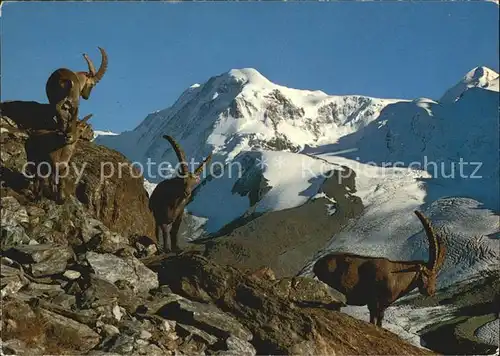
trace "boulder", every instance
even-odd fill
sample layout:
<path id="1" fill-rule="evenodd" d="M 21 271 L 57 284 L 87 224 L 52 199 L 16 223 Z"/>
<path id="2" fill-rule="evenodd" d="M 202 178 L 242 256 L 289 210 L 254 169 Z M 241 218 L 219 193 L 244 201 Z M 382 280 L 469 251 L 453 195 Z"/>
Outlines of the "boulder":
<path id="1" fill-rule="evenodd" d="M 34 244 L 32 245 L 18 245 L 6 251 L 5 255 L 13 259 L 22 264 L 29 265 L 30 271 L 33 276 L 37 277 L 57 274 L 65 271 L 68 261 L 75 256 L 71 247 L 52 244 Z"/>
<path id="2" fill-rule="evenodd" d="M 139 260 L 132 256 L 121 258 L 111 254 L 101 254 L 93 252 L 87 252 L 86 258 L 97 277 L 101 278 L 111 283 L 114 283 L 119 280 L 124 280 L 130 283 L 135 292 L 146 293 L 150 290 L 158 287 L 158 277 L 154 272 L 142 264 Z"/>

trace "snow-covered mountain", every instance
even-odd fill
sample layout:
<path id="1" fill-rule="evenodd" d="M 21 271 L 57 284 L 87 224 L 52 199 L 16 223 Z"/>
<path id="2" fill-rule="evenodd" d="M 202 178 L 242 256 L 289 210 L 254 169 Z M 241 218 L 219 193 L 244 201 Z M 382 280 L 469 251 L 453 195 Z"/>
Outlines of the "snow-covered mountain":
<path id="1" fill-rule="evenodd" d="M 454 102 L 464 93 L 471 88 L 481 88 L 498 92 L 499 90 L 499 74 L 487 67 L 481 66 L 482 67 L 477 67 L 468 72 L 458 83 L 447 91 L 439 100 L 442 103 L 449 103 Z"/>
<path id="2" fill-rule="evenodd" d="M 426 202 L 430 203 L 443 196 L 463 196 L 475 199 L 498 212 L 498 196 L 490 193 L 498 191 L 498 73 L 482 66 L 472 70 L 439 101 L 423 98 L 411 100 L 380 99 L 361 96 L 332 96 L 320 91 L 298 90 L 274 84 L 254 69 L 233 70 L 211 78 L 207 82 L 189 87 L 171 107 L 151 114 L 135 129 L 118 135 L 99 135 L 95 142 L 118 150 L 133 160 L 147 166 L 149 160 L 157 165 L 144 170 L 145 177 L 154 184 L 164 179 L 155 169 L 160 162 L 177 163 L 173 150 L 161 136 L 167 133 L 178 140 L 188 157 L 199 161 L 212 151 L 215 163 L 239 162 L 251 151 L 262 152 L 259 160 L 266 159 L 272 151 L 285 151 L 299 154 L 270 158 L 284 162 L 277 171 L 291 172 L 296 167 L 295 177 L 303 173 L 305 161 L 304 154 L 327 156 L 334 154 L 350 159 L 354 162 L 380 166 L 396 166 L 430 173 L 431 177 L 426 180 Z M 190 204 L 190 210 L 197 215 L 205 216 L 203 198 L 212 188 L 200 186 L 197 201 Z M 233 193 L 234 178 L 226 179 L 223 174 L 218 183 L 210 182 L 211 186 L 227 184 L 226 190 Z M 261 169 L 259 174 L 276 176 L 268 166 Z M 271 195 L 278 187 L 275 183 L 266 194 Z M 243 211 L 256 207 L 249 203 Z M 255 157 L 249 155 L 248 159 L 255 161 Z M 281 209 L 277 203 L 272 209 Z"/>
<path id="3" fill-rule="evenodd" d="M 96 142 L 118 150 L 133 160 L 145 164 L 149 161 L 177 163 L 174 153 L 162 136 L 168 134 L 176 138 L 186 152 L 187 157 L 199 161 L 213 151 L 214 156 L 212 165 L 187 209 L 192 215 L 184 235 L 188 240 L 204 237 L 241 218 L 273 211 L 290 209 L 319 198 L 325 200 L 325 215 L 336 214 L 336 201 L 319 190 L 332 171 L 342 171 L 346 166 L 356 173 L 356 189 L 351 193 L 362 199 L 364 210 L 314 256 L 301 273 L 308 274 L 315 258 L 330 250 L 343 250 L 398 259 L 426 259 L 427 243 L 420 224 L 413 214 L 414 209 L 423 210 L 438 227 L 446 228 L 448 257 L 439 279 L 440 287 L 445 287 L 492 268 L 498 268 L 499 248 L 499 184 L 498 73 L 482 66 L 472 70 L 438 100 L 419 98 L 414 100 L 380 99 L 361 96 L 334 96 L 318 91 L 290 89 L 273 83 L 253 69 L 233 70 L 188 88 L 171 107 L 151 114 L 135 129 L 118 135 L 97 137 Z M 449 315 L 449 310 L 416 310 L 395 309 L 387 314 L 387 321 L 394 331 L 418 343 L 415 333 L 434 316 Z M 152 183 L 162 180 L 153 170 L 143 172 Z M 349 312 L 366 320 L 366 309 L 354 310 Z M 408 318 L 422 318 L 422 324 L 408 323 Z M 148 192 L 155 187 L 148 183 Z"/>
<path id="4" fill-rule="evenodd" d="M 331 143 L 345 135 L 354 132 L 374 120 L 385 106 L 399 100 L 376 99 L 362 96 L 331 96 L 319 91 L 313 91 L 292 89 L 272 83 L 254 69 L 233 70 L 210 79 L 202 85 L 194 85 L 187 89 L 171 107 L 151 114 L 135 129 L 116 136 L 99 137 L 96 142 L 119 150 L 132 160 L 146 164 L 148 158 L 157 163 L 165 161 L 176 164 L 175 156 L 169 145 L 162 137 L 166 133 L 176 138 L 189 156 L 198 160 L 213 151 L 223 161 L 231 160 L 241 152 L 255 149 L 274 150 L 298 152 L 307 145 L 313 145 Z M 157 183 L 162 178 L 150 176 L 146 178 Z"/>

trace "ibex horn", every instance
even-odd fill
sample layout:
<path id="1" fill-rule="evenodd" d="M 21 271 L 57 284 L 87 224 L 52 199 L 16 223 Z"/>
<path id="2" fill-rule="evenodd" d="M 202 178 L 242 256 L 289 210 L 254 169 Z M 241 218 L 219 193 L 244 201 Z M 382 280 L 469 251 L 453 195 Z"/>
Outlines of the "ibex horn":
<path id="1" fill-rule="evenodd" d="M 89 71 L 92 77 L 93 75 L 93 78 L 96 74 L 96 71 L 93 63 L 86 53 L 84 53 L 83 56 L 86 61 L 88 65 Z"/>
<path id="2" fill-rule="evenodd" d="M 108 58 L 106 53 L 104 49 L 100 47 L 98 47 L 101 53 L 101 65 L 98 71 L 95 75 L 94 77 L 95 77 L 96 82 L 100 81 L 104 75 L 107 69 L 108 63 Z"/>
<path id="3" fill-rule="evenodd" d="M 205 165 L 209 163 L 212 157 L 212 154 L 208 154 L 210 155 L 195 169 L 194 174 L 196 175 L 200 175 L 205 166 Z"/>
<path id="4" fill-rule="evenodd" d="M 93 115 L 94 114 L 88 114 L 90 115 L 86 115 L 80 122 L 84 123 L 88 121 Z"/>
<path id="5" fill-rule="evenodd" d="M 431 271 L 436 269 L 439 256 L 439 248 L 440 248 L 438 240 L 428 218 L 424 216 L 422 212 L 416 210 L 415 213 L 421 222 L 426 233 L 428 239 L 429 247 L 429 256 L 428 267 Z"/>
<path id="6" fill-rule="evenodd" d="M 185 154 L 184 152 L 176 141 L 172 137 L 168 135 L 164 135 L 163 138 L 167 140 L 172 146 L 180 163 L 181 171 L 181 175 L 186 175 L 188 171 L 187 163 L 185 158 Z"/>

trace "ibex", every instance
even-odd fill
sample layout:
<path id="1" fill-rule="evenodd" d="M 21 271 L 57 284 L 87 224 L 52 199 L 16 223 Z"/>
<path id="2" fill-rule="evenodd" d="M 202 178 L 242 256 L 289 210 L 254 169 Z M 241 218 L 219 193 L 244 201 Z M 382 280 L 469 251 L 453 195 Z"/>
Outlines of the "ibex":
<path id="1" fill-rule="evenodd" d="M 71 120 L 66 131 L 52 130 L 27 130 L 28 138 L 25 144 L 29 171 L 34 179 L 33 193 L 36 199 L 40 199 L 43 194 L 47 175 L 49 178 L 49 187 L 54 198 L 59 203 L 63 203 L 66 197 L 65 182 L 69 167 L 69 162 L 76 148 L 76 144 L 86 127 L 85 123 L 92 117 L 92 113 L 80 120 L 76 116 Z"/>
<path id="2" fill-rule="evenodd" d="M 92 89 L 102 78 L 107 70 L 108 60 L 107 54 L 103 48 L 98 47 L 101 53 L 102 59 L 99 70 L 96 72 L 94 64 L 86 54 L 82 54 L 88 65 L 89 72 L 80 71 L 74 72 L 66 68 L 60 68 L 54 71 L 47 80 L 46 87 L 46 93 L 50 104 L 54 106 L 56 117 L 61 129 L 74 117 L 78 115 L 79 100 L 80 96 L 87 101 L 89 97 Z"/>
<path id="3" fill-rule="evenodd" d="M 415 211 L 425 230 L 429 244 L 429 262 L 419 261 L 393 261 L 380 257 L 371 257 L 347 253 L 333 253 L 323 256 L 314 263 L 313 272 L 317 278 L 346 296 L 346 305 L 367 305 L 370 313 L 370 322 L 381 327 L 385 309 L 398 299 L 417 288 L 421 294 L 428 296 L 434 295 L 436 288 L 436 279 L 438 271 L 444 262 L 445 252 L 442 237 L 434 232 L 429 220 L 420 211 Z"/>
<path id="4" fill-rule="evenodd" d="M 178 245 L 177 235 L 182 219 L 185 206 L 190 200 L 192 191 L 197 183 L 201 180 L 199 177 L 204 167 L 211 159 L 211 153 L 193 172 L 189 172 L 184 152 L 171 136 L 165 135 L 162 137 L 170 142 L 175 152 L 180 164 L 179 172 L 177 172 L 177 176 L 163 181 L 156 186 L 149 200 L 149 207 L 154 216 L 156 227 L 156 235 L 157 243 L 161 252 L 167 252 L 170 250 L 168 246 L 168 241 L 170 236 L 171 250 L 175 252 L 181 251 Z"/>

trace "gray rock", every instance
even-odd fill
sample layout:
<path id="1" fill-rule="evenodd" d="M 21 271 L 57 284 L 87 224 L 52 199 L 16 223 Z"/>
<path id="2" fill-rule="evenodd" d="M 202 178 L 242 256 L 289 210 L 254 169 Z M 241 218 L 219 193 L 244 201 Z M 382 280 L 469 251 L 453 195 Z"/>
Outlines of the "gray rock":
<path id="1" fill-rule="evenodd" d="M 198 328 L 207 330 L 221 338 L 226 338 L 233 335 L 246 341 L 251 340 L 253 336 L 251 332 L 237 320 L 230 315 L 223 312 L 213 305 L 196 302 L 191 301 L 185 298 L 180 297 L 175 301 L 168 304 L 161 308 L 157 313 L 168 319 L 176 318 L 176 320 L 186 324 L 194 325 Z"/>
<path id="2" fill-rule="evenodd" d="M 176 327 L 176 332 L 180 335 L 182 336 L 191 335 L 195 336 L 199 338 L 209 345 L 213 345 L 214 344 L 218 341 L 217 337 L 197 328 L 193 326 L 177 322 Z"/>
<path id="3" fill-rule="evenodd" d="M 149 331 L 145 330 L 141 330 L 140 335 L 139 333 L 139 338 L 143 340 L 147 340 L 151 339 L 152 335 Z"/>
<path id="4" fill-rule="evenodd" d="M 3 300 L 6 296 L 13 295 L 17 294 L 28 282 L 26 279 L 21 276 L 13 275 L 14 276 L 3 277 L 2 275 L 1 281 L 1 285 L 0 296 Z"/>
<path id="5" fill-rule="evenodd" d="M 131 336 L 123 334 L 119 334 L 115 340 L 113 344 L 109 349 L 108 351 L 111 352 L 115 352 L 121 355 L 124 354 L 128 354 L 132 352 L 134 348 L 135 339 Z"/>
<path id="6" fill-rule="evenodd" d="M 45 210 L 35 205 L 30 205 L 26 207 L 26 209 L 27 213 L 30 218 L 31 219 L 39 217 L 43 217 L 41 216 L 45 215 Z M 32 223 L 32 220 L 31 221 Z"/>
<path id="7" fill-rule="evenodd" d="M 165 351 L 156 345 L 152 344 L 149 344 L 145 349 L 145 355 L 152 356 L 162 356 L 166 355 Z"/>
<path id="8" fill-rule="evenodd" d="M 28 347 L 24 341 L 16 339 L 12 339 L 7 341 L 0 343 L 1 349 L 3 355 L 43 355 L 43 348 L 35 346 Z"/>
<path id="9" fill-rule="evenodd" d="M 128 239 L 120 234 L 111 231 L 100 221 L 96 219 L 90 218 L 85 220 L 85 222 L 82 227 L 82 238 L 85 243 L 88 243 L 94 247 L 91 249 L 99 252 L 110 253 L 114 253 L 128 245 Z"/>
<path id="10" fill-rule="evenodd" d="M 113 317 L 118 321 L 120 321 L 122 318 L 124 314 L 122 311 L 122 307 L 121 309 L 118 305 L 115 305 L 112 310 Z"/>
<path id="11" fill-rule="evenodd" d="M 90 279 L 89 287 L 82 293 L 82 305 L 85 307 L 95 307 L 101 305 L 107 305 L 116 302 L 119 298 L 119 291 L 117 287 L 112 283 L 106 280 L 97 277 L 91 274 Z"/>
<path id="12" fill-rule="evenodd" d="M 75 280 L 81 277 L 81 273 L 77 271 L 71 270 L 66 270 L 63 274 L 64 277 L 70 280 Z"/>
<path id="13" fill-rule="evenodd" d="M 107 337 L 116 335 L 120 333 L 120 331 L 116 326 L 109 324 L 104 324 L 102 327 L 102 331 L 103 335 Z"/>
<path id="14" fill-rule="evenodd" d="M 311 278 L 303 277 L 289 277 L 281 279 L 274 284 L 274 290 L 278 296 L 296 303 L 334 305 L 345 306 L 346 299 L 344 295 L 339 292 L 337 292 L 322 282 Z"/>
<path id="15" fill-rule="evenodd" d="M 74 308 L 76 304 L 76 297 L 73 295 L 64 294 L 60 294 L 52 299 L 52 303 L 60 306 L 63 308 L 70 310 Z"/>
<path id="16" fill-rule="evenodd" d="M 78 351 L 87 352 L 96 346 L 100 340 L 100 336 L 86 325 L 80 323 L 73 320 L 52 312 L 45 309 L 40 309 L 40 314 L 45 320 L 54 330 L 54 332 L 59 332 L 72 336 L 74 345 L 77 347 Z"/>
<path id="17" fill-rule="evenodd" d="M 25 230 L 25 226 L 29 223 L 28 215 L 26 210 L 13 196 L 9 196 L 0 198 L 0 203 L 1 207 L 0 212 L 0 237 L 1 235 L 0 246 L 4 249 L 20 244 L 27 243 L 30 239 Z"/>
<path id="18" fill-rule="evenodd" d="M 139 260 L 132 256 L 123 258 L 118 257 L 111 254 L 100 254 L 93 252 L 87 252 L 86 258 L 92 268 L 98 277 L 113 283 L 119 280 L 126 280 L 134 287 L 134 291 L 140 293 L 146 293 L 150 290 L 159 287 L 157 274 L 142 264 Z"/>
<path id="19" fill-rule="evenodd" d="M 35 283 L 31 282 L 33 283 L 28 284 L 26 288 L 25 287 L 25 292 L 35 297 L 43 296 L 54 297 L 58 295 L 64 294 L 64 291 L 59 284 L 49 284 Z"/>
<path id="20" fill-rule="evenodd" d="M 216 353 L 219 355 L 227 355 L 252 356 L 256 356 L 256 351 L 252 344 L 247 341 L 241 339 L 234 336 L 230 336 L 230 337 L 226 339 L 227 351 L 220 351 Z"/>
<path id="21" fill-rule="evenodd" d="M 50 275 L 63 272 L 65 270 L 67 263 L 74 255 L 73 251 L 71 247 L 52 244 L 36 244 L 32 245 L 18 245 L 6 251 L 6 255 L 22 264 L 30 264 L 32 274 L 36 277 Z"/>
<path id="22" fill-rule="evenodd" d="M 36 277 L 47 276 L 56 274 L 60 273 L 65 270 L 67 265 L 67 261 L 64 256 L 60 256 L 60 259 L 55 259 L 33 264 L 30 266 L 31 274 Z"/>
<path id="23" fill-rule="evenodd" d="M 1 276 L 0 283 L 1 293 L 0 291 L 1 298 L 4 298 L 5 296 L 15 294 L 27 284 L 28 284 L 28 280 L 24 276 L 23 271 L 18 268 L 12 267 L 15 266 L 15 262 L 3 256 L 1 262 L 0 274 Z"/>

